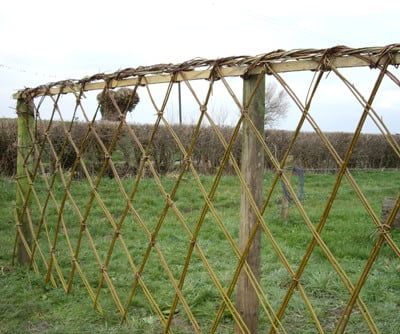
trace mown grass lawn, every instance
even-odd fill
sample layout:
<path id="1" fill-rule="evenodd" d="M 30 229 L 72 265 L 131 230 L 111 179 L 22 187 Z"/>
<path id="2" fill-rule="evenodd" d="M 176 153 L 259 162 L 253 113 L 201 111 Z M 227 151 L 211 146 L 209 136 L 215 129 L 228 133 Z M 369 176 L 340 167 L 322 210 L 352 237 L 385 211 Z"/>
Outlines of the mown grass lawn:
<path id="1" fill-rule="evenodd" d="M 105 285 L 101 290 L 99 301 L 104 310 L 104 315 L 95 312 L 91 301 L 78 275 L 75 276 L 73 291 L 66 295 L 61 288 L 54 288 L 44 283 L 43 277 L 23 268 L 11 265 L 11 257 L 15 235 L 13 216 L 15 191 L 12 179 L 0 178 L 0 333 L 158 333 L 162 331 L 158 319 L 140 289 L 134 297 L 126 323 L 121 325 L 116 308 Z M 378 234 L 370 218 L 348 183 L 344 180 L 321 236 L 354 284 L 365 265 Z M 380 253 L 361 294 L 379 330 L 383 333 L 397 333 L 400 326 L 400 261 L 386 243 Z M 321 249 L 317 247 L 311 257 L 301 281 L 325 331 L 331 332 L 349 297 L 349 293 Z M 300 262 L 311 239 L 311 235 L 297 209 L 292 205 L 288 221 L 281 220 L 279 201 L 281 190 L 280 185 L 274 193 L 273 198 L 264 215 L 265 220 L 294 271 Z M 199 257 L 195 254 L 191 261 L 183 292 L 195 317 L 206 333 L 209 329 L 222 300 Z M 199 235 L 198 242 L 222 285 L 227 288 L 237 262 L 231 247 L 212 214 L 208 213 Z M 290 276 L 271 246 L 271 242 L 263 234 L 262 245 L 262 288 L 274 310 L 278 308 L 290 282 Z M 175 277 L 179 277 L 190 238 L 175 215 L 169 211 L 157 237 L 157 243 Z M 354 172 L 354 178 L 379 217 L 383 197 L 397 197 L 400 191 L 400 173 L 396 171 L 379 172 Z M 227 231 L 237 240 L 240 198 L 240 186 L 236 177 L 223 176 L 214 201 L 216 210 Z M 304 207 L 313 224 L 317 224 L 334 183 L 335 175 L 330 174 L 306 175 Z M 161 310 L 168 313 L 174 292 L 156 253 L 152 251 L 142 277 Z M 141 181 L 133 205 L 150 231 L 154 229 L 165 203 L 153 179 L 147 178 Z M 184 218 L 189 230 L 193 232 L 204 202 L 201 192 L 194 179 L 188 175 L 183 181 L 175 197 L 175 203 Z M 96 201 L 88 216 L 88 226 L 100 258 L 104 261 L 113 233 L 110 223 Z M 126 301 L 133 277 L 120 243 L 117 242 L 108 270 L 121 301 Z M 296 292 L 290 303 L 283 323 L 288 333 L 316 333 L 300 295 Z M 120 232 L 136 265 L 141 262 L 149 239 L 132 215 L 128 217 Z M 103 178 L 98 191 L 117 222 L 123 210 L 123 197 L 115 185 L 115 179 Z M 84 236 L 79 260 L 90 284 L 96 289 L 100 274 L 93 252 Z M 67 279 L 70 270 L 71 260 L 64 234 L 61 232 L 57 247 L 59 263 Z M 73 196 L 80 210 L 84 210 L 91 191 L 86 182 L 76 180 L 72 188 Z M 67 200 L 65 222 L 74 246 L 79 230 L 77 215 L 71 202 Z M 363 333 L 369 331 L 357 306 L 349 322 L 348 333 Z M 180 304 L 173 327 L 175 333 L 188 333 L 193 332 Z M 226 310 L 218 333 L 232 333 L 232 317 Z M 170 191 L 177 180 L 173 177 L 162 177 L 165 190 Z M 49 205 L 47 217 L 49 223 L 57 218 L 55 207 Z M 201 176 L 206 191 L 210 189 L 213 176 Z M 400 230 L 393 230 L 392 235 L 396 243 L 400 247 Z M 62 186 L 57 184 L 54 194 L 59 201 L 62 196 Z M 269 327 L 265 315 L 261 315 L 260 330 Z M 129 192 L 133 179 L 123 179 L 123 186 Z M 265 191 L 271 182 L 271 174 L 265 175 Z M 48 259 L 49 246 L 43 241 L 42 248 Z M 54 237 L 54 225 L 49 224 L 49 235 Z M 38 184 L 37 190 L 44 189 L 44 184 Z"/>

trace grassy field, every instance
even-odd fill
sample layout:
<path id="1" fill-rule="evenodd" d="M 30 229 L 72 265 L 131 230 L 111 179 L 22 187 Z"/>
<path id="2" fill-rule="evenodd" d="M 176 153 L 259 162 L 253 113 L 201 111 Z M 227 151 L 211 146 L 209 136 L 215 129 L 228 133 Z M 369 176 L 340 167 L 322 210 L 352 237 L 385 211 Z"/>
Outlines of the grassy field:
<path id="1" fill-rule="evenodd" d="M 18 266 L 11 267 L 11 256 L 15 234 L 12 212 L 15 195 L 14 183 L 11 179 L 0 178 L 0 333 L 160 333 L 162 328 L 140 289 L 133 300 L 126 324 L 121 325 L 117 311 L 106 286 L 101 289 L 100 302 L 105 312 L 101 315 L 94 311 L 92 303 L 79 277 L 75 277 L 73 291 L 66 295 L 61 288 L 54 289 L 44 283 L 43 277 Z M 348 183 L 344 180 L 334 204 L 322 237 L 354 284 L 365 265 L 378 234 L 370 218 Z M 400 261 L 385 243 L 362 291 L 361 295 L 381 333 L 397 333 L 400 326 Z M 348 292 L 322 251 L 318 246 L 311 257 L 301 281 L 325 330 L 330 333 L 350 296 Z M 279 201 L 281 190 L 278 186 L 264 215 L 265 220 L 293 269 L 297 268 L 312 237 L 296 208 L 292 206 L 288 221 L 281 221 Z M 220 296 L 198 256 L 193 255 L 183 292 L 193 313 L 205 333 L 209 328 L 221 301 Z M 228 242 L 209 212 L 199 235 L 198 242 L 224 288 L 228 286 L 237 261 Z M 290 282 L 290 277 L 274 251 L 269 240 L 262 235 L 262 285 L 264 293 L 274 308 L 278 308 Z M 169 212 L 157 238 L 157 244 L 161 249 L 174 276 L 178 279 L 190 239 L 173 213 Z M 396 171 L 380 172 L 355 172 L 354 177 L 375 211 L 380 217 L 382 199 L 387 196 L 398 196 L 400 189 L 400 173 Z M 215 207 L 227 230 L 236 241 L 239 216 L 240 188 L 237 178 L 224 176 L 216 192 Z M 317 224 L 335 180 L 335 175 L 327 174 L 306 175 L 304 207 L 312 222 Z M 134 206 L 148 228 L 153 230 L 165 202 L 152 178 L 141 180 Z M 174 294 L 156 253 L 152 252 L 142 276 L 161 310 L 167 312 Z M 202 195 L 194 180 L 187 175 L 176 194 L 175 202 L 192 232 L 203 205 Z M 121 300 L 125 302 L 132 280 L 132 273 L 118 241 L 108 270 Z M 101 208 L 97 204 L 89 213 L 88 226 L 94 238 L 100 258 L 104 259 L 110 243 L 113 231 Z M 288 333 L 316 333 L 300 295 L 296 293 L 290 303 L 283 323 Z M 126 222 L 121 233 L 135 262 L 140 263 L 149 239 L 131 216 Z M 113 217 L 118 220 L 123 208 L 123 199 L 116 187 L 113 179 L 104 178 L 98 189 Z M 99 277 L 99 266 L 84 236 L 80 262 L 89 282 L 96 289 Z M 61 233 L 57 247 L 59 262 L 65 277 L 69 274 L 71 260 L 67 250 L 65 236 Z M 90 192 L 87 182 L 74 180 L 73 195 L 79 208 L 83 211 Z M 73 245 L 79 230 L 76 214 L 71 203 L 67 201 L 65 219 Z M 347 333 L 360 333 L 369 332 L 357 307 L 350 320 Z M 180 304 L 173 327 L 175 333 L 192 333 L 191 327 Z M 232 333 L 232 316 L 226 310 L 218 333 Z M 168 192 L 177 180 L 173 177 L 163 177 L 162 182 Z M 214 179 L 210 176 L 201 176 L 204 187 L 209 190 Z M 56 218 L 55 207 L 48 207 L 48 221 Z M 400 230 L 391 232 L 396 244 L 400 246 Z M 264 331 L 268 326 L 265 315 L 261 315 L 260 328 Z M 125 190 L 131 189 L 133 179 L 123 179 Z M 59 200 L 62 195 L 62 187 L 57 185 L 55 195 Z M 271 174 L 265 175 L 265 190 L 271 182 Z M 54 236 L 54 226 L 49 226 L 49 234 Z M 43 242 L 44 253 L 49 250 Z M 39 183 L 38 190 L 45 185 Z"/>

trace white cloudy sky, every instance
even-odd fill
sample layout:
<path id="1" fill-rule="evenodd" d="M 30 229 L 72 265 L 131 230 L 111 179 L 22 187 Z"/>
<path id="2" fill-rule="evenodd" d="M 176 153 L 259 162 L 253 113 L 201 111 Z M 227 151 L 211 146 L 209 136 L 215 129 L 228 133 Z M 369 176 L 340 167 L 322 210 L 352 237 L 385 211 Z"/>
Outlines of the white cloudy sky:
<path id="1" fill-rule="evenodd" d="M 0 14 L 1 47 L 0 56 L 0 117 L 15 117 L 14 102 L 9 96 L 18 89 L 67 78 L 79 78 L 99 72 L 110 72 L 121 68 L 160 63 L 175 63 L 196 57 L 212 58 L 244 54 L 253 55 L 278 49 L 309 48 L 323 48 L 338 45 L 345 45 L 353 47 L 378 46 L 400 42 L 398 35 L 400 28 L 400 2 L 387 0 L 375 1 L 267 1 L 248 0 L 158 1 L 149 0 L 143 1 L 50 1 L 46 0 L 30 1 L 13 0 L 2 2 Z M 360 109 L 343 88 L 338 89 L 338 81 L 330 74 L 316 102 L 315 116 L 325 130 L 353 131 Z M 376 103 L 376 109 L 394 132 L 400 132 L 400 88 L 386 81 Z M 351 80 L 367 95 L 378 73 L 367 69 L 346 72 Z M 305 94 L 311 75 L 286 75 L 287 79 L 300 94 Z M 216 112 L 228 113 L 232 103 L 222 97 L 214 107 Z M 298 118 L 298 114 L 294 109 L 280 127 L 293 128 Z M 367 124 L 366 131 L 377 132 L 371 124 Z M 176 103 L 169 107 L 174 109 Z M 400 78 L 399 69 L 396 73 Z"/>

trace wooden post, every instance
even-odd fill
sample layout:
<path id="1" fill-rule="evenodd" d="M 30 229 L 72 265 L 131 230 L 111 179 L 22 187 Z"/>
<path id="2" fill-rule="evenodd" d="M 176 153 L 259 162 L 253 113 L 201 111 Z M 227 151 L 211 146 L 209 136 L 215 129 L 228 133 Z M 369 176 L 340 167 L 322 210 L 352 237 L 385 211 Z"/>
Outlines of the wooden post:
<path id="1" fill-rule="evenodd" d="M 27 172 L 31 171 L 31 159 L 27 158 L 30 153 L 32 142 L 31 133 L 33 133 L 34 123 L 34 114 L 33 101 L 21 98 L 17 100 L 17 113 L 18 117 L 17 124 L 18 130 L 17 147 L 17 164 L 16 187 L 16 211 L 19 221 L 17 221 L 17 227 L 21 232 L 29 246 L 31 245 L 32 237 L 26 212 L 29 208 L 29 203 L 24 203 L 28 200 L 28 196 L 30 185 L 29 180 L 27 176 Z M 20 236 L 18 234 L 17 255 L 18 262 L 25 265 L 30 263 L 30 257 Z"/>
<path id="2" fill-rule="evenodd" d="M 257 139 L 251 127 L 245 119 L 242 130 L 242 146 L 241 169 L 244 178 L 259 209 L 262 205 L 263 176 L 264 172 L 264 154 L 261 143 Z M 257 333 L 259 313 L 259 302 L 255 291 L 251 285 L 250 281 L 245 272 L 243 270 L 238 280 L 237 287 L 237 297 L 236 306 L 251 333 Z M 258 131 L 264 136 L 265 94 L 265 78 L 262 78 L 257 87 L 258 75 L 252 75 L 244 78 L 243 89 L 243 104 L 246 104 L 256 88 L 255 93 L 248 107 L 248 112 L 249 118 L 253 121 L 256 126 Z M 242 188 L 241 199 L 239 246 L 242 252 L 245 249 L 251 232 L 255 224 L 257 224 L 257 218 L 244 190 Z M 260 243 L 261 239 L 260 230 L 258 230 L 251 246 L 246 260 L 258 281 L 260 278 Z M 235 333 L 242 333 L 236 325 Z"/>

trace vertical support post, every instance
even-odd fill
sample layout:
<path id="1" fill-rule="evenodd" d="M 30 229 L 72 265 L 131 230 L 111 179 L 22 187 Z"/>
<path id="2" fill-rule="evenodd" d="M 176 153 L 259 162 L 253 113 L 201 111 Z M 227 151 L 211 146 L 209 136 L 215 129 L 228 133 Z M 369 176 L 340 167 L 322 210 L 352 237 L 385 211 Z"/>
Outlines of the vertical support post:
<path id="1" fill-rule="evenodd" d="M 32 145 L 31 133 L 33 133 L 34 125 L 34 109 L 32 100 L 21 98 L 17 99 L 17 113 L 18 117 L 17 124 L 18 131 L 17 144 L 17 164 L 16 187 L 16 212 L 18 221 L 17 222 L 17 256 L 18 262 L 25 265 L 30 263 L 30 256 L 20 235 L 22 234 L 28 246 L 30 247 L 32 242 L 32 237 L 27 216 L 27 210 L 29 210 L 29 204 L 28 200 L 30 184 L 27 173 L 31 172 L 31 163 L 32 159 L 28 159 Z"/>
<path id="2" fill-rule="evenodd" d="M 263 149 L 246 118 L 243 123 L 242 134 L 242 146 L 241 169 L 244 179 L 248 186 L 258 208 L 262 208 L 264 165 L 264 154 Z M 243 103 L 245 107 L 248 102 L 249 98 L 252 98 L 247 110 L 249 117 L 256 126 L 258 131 L 264 136 L 265 96 L 265 77 L 258 83 L 258 75 L 252 75 L 244 77 L 243 88 Z M 236 306 L 251 333 L 257 333 L 259 313 L 259 302 L 255 290 L 251 285 L 250 281 L 245 272 L 242 271 L 239 277 L 237 285 L 237 297 Z M 252 231 L 258 220 L 256 215 L 251 207 L 249 199 L 244 189 L 242 189 L 241 196 L 239 244 L 241 252 L 245 249 Z M 259 228 L 248 251 L 247 262 L 258 281 L 260 278 L 260 248 L 261 236 Z M 236 326 L 235 333 L 241 333 L 240 329 Z"/>

